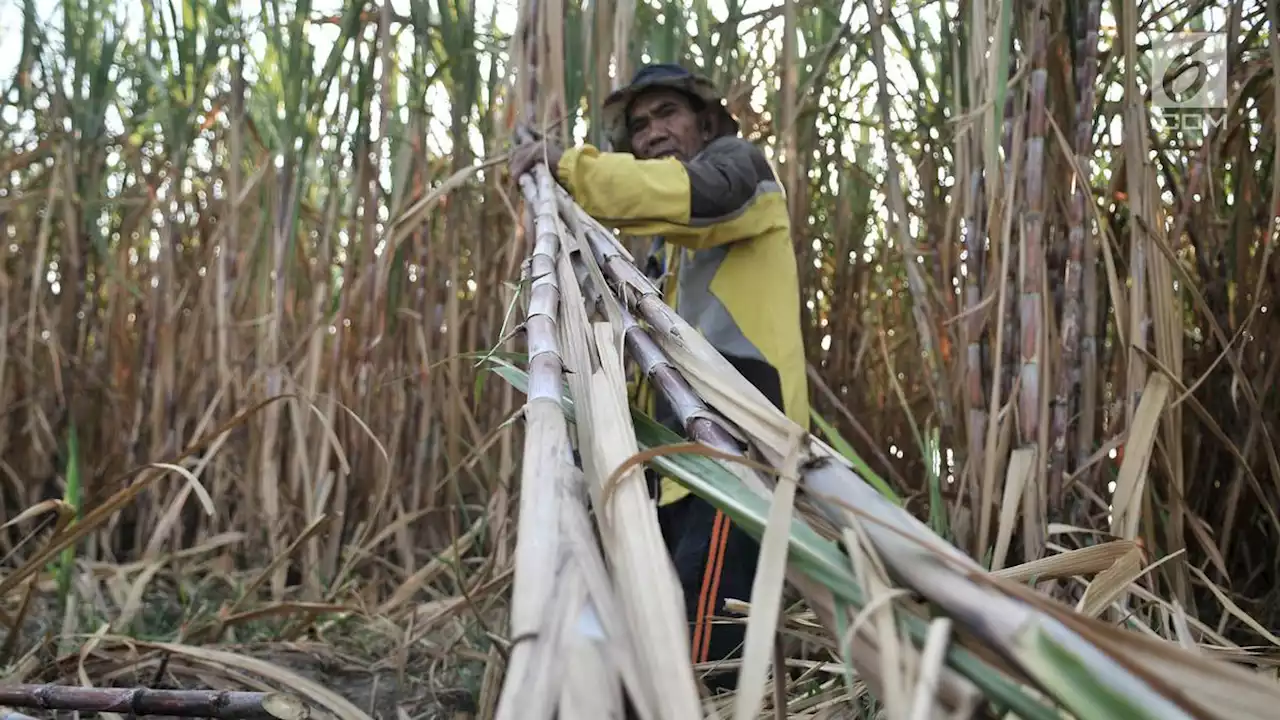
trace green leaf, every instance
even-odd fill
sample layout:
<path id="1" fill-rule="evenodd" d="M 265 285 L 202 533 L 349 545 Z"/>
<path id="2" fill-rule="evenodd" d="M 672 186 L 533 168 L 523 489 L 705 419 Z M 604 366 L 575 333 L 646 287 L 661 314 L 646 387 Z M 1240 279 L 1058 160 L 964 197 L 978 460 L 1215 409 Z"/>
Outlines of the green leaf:
<path id="1" fill-rule="evenodd" d="M 72 526 L 78 520 L 83 500 L 81 482 L 79 471 L 79 449 L 75 423 L 73 419 L 68 426 L 65 478 L 66 485 L 63 499 L 74 511 Z M 70 589 L 70 585 L 75 563 L 75 544 L 62 549 L 57 570 L 57 581 L 59 601 L 65 602 Z"/>
<path id="2" fill-rule="evenodd" d="M 1118 718 L 1129 720 L 1156 720 L 1156 718 L 1097 680 L 1094 673 L 1076 655 L 1049 636 L 1036 625 L 1028 627 L 1022 644 L 1028 651 L 1022 659 L 1051 693 L 1062 700 L 1079 720 L 1112 720 Z"/>

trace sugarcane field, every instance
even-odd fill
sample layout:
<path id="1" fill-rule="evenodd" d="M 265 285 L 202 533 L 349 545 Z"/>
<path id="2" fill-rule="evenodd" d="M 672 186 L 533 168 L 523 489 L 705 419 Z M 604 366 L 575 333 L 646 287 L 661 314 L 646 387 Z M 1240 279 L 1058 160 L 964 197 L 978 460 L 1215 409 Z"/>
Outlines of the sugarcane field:
<path id="1" fill-rule="evenodd" d="M 234 720 L 1269 720 L 1280 711 L 1280 328 L 1275 328 L 1280 231 L 1280 0 L 913 0 L 0 0 L 0 720 L 179 718 Z"/>

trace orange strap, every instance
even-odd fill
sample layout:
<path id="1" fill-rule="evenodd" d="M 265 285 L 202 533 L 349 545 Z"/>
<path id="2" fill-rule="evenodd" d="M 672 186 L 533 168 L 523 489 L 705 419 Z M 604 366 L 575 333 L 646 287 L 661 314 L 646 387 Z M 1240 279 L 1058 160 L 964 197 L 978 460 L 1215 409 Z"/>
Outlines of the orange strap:
<path id="1" fill-rule="evenodd" d="M 712 528 L 708 552 L 708 557 L 701 586 L 698 606 L 696 611 L 693 635 L 692 654 L 694 663 L 705 662 L 709 653 L 711 623 L 710 616 L 714 613 L 715 601 L 722 573 L 724 555 L 730 524 L 728 518 L 717 509 Z"/>

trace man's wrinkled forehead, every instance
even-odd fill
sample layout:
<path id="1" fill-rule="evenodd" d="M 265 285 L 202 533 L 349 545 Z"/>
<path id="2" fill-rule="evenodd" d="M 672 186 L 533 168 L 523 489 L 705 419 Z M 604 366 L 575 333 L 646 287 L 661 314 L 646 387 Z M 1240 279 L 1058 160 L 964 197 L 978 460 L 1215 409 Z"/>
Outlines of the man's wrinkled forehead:
<path id="1" fill-rule="evenodd" d="M 642 119 L 667 105 L 672 104 L 694 110 L 693 102 L 687 94 L 674 89 L 663 87 L 645 89 L 637 94 L 628 105 L 625 116 L 627 124 Z"/>

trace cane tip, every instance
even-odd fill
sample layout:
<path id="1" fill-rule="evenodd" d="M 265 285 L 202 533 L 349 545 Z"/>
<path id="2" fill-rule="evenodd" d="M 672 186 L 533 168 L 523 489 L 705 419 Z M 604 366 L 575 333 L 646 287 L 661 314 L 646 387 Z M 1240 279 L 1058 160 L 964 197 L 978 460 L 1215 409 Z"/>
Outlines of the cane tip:
<path id="1" fill-rule="evenodd" d="M 279 720 L 307 720 L 310 716 L 310 711 L 307 705 L 295 696 L 283 693 L 273 693 L 266 694 L 262 701 L 262 708 Z"/>

